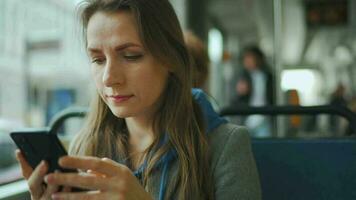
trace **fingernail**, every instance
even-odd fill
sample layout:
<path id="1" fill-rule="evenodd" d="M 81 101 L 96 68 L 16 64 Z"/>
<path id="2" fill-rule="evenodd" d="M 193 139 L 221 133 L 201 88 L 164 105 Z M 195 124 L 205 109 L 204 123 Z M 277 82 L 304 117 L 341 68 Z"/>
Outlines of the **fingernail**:
<path id="1" fill-rule="evenodd" d="M 56 194 L 52 194 L 51 197 L 53 200 L 60 200 L 61 199 L 59 195 L 55 193 Z"/>
<path id="2" fill-rule="evenodd" d="M 19 162 L 19 157 L 17 152 L 15 152 L 15 156 L 16 160 L 18 160 Z"/>
<path id="3" fill-rule="evenodd" d="M 53 183 L 54 179 L 54 176 L 50 174 L 49 174 L 44 177 L 44 181 L 48 184 Z"/>
<path id="4" fill-rule="evenodd" d="M 60 159 L 59 157 L 58 164 L 62 166 L 63 162 L 63 157 L 61 157 Z"/>
<path id="5" fill-rule="evenodd" d="M 43 161 L 41 161 L 40 165 L 42 173 L 43 172 L 44 172 L 48 169 L 46 167 L 46 163 L 43 159 Z"/>
<path id="6" fill-rule="evenodd" d="M 47 174 L 44 178 L 44 180 L 48 185 L 48 176 Z"/>

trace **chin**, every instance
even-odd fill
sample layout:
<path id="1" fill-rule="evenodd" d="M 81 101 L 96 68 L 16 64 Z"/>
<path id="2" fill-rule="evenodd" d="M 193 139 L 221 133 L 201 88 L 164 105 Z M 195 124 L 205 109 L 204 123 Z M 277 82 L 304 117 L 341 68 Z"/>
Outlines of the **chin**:
<path id="1" fill-rule="evenodd" d="M 125 109 L 115 108 L 110 108 L 110 109 L 113 114 L 114 115 L 119 118 L 126 118 L 134 116 L 132 115 L 134 114 L 129 111 Z"/>

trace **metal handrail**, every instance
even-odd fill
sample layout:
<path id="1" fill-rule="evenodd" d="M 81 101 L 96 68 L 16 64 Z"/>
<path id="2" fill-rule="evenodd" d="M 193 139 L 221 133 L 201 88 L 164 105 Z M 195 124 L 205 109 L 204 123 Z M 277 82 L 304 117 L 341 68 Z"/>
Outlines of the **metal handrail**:
<path id="1" fill-rule="evenodd" d="M 356 133 L 356 114 L 352 112 L 352 111 L 345 107 L 339 106 L 324 105 L 322 106 L 275 106 L 253 107 L 249 106 L 241 107 L 227 107 L 220 110 L 219 114 L 222 116 L 229 116 L 238 115 L 243 116 L 256 114 L 276 116 L 274 115 L 297 115 L 295 114 L 304 115 L 309 115 L 326 114 L 337 115 L 343 117 L 348 121 L 351 128 L 352 133 Z"/>
<path id="2" fill-rule="evenodd" d="M 236 115 L 243 116 L 256 114 L 276 116 L 274 115 L 294 115 L 298 114 L 305 115 L 309 115 L 326 114 L 337 115 L 345 118 L 349 122 L 352 133 L 356 134 L 356 114 L 351 111 L 345 107 L 337 106 L 323 105 L 325 106 L 275 106 L 253 107 L 248 106 L 244 107 L 227 107 L 220 110 L 219 114 L 222 116 L 231 116 Z M 85 117 L 88 111 L 88 108 L 82 107 L 73 107 L 66 109 L 55 115 L 55 117 L 51 120 L 50 125 L 50 132 L 56 134 L 59 129 L 65 120 L 69 118 L 76 117 Z"/>
<path id="3" fill-rule="evenodd" d="M 54 116 L 53 120 L 52 118 L 50 124 L 49 123 L 50 130 L 49 132 L 52 134 L 57 134 L 58 131 L 63 124 L 65 120 L 69 118 L 78 117 L 80 118 L 85 117 L 88 112 L 88 108 L 82 107 L 72 107 L 65 109 Z"/>

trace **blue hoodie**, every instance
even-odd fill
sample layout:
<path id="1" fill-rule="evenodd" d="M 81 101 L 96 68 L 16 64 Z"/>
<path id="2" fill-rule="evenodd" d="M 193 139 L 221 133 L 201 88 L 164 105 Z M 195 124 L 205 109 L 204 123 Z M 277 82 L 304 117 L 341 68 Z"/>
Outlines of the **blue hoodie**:
<path id="1" fill-rule="evenodd" d="M 224 123 L 227 123 L 227 120 L 219 116 L 214 110 L 211 104 L 208 100 L 206 94 L 200 89 L 192 89 L 192 94 L 197 103 L 200 105 L 205 122 L 206 126 L 206 131 L 208 135 L 212 130 L 216 128 L 220 125 Z M 168 168 L 169 164 L 172 160 L 177 159 L 177 155 L 176 151 L 172 149 L 165 155 L 159 160 L 156 166 L 162 168 L 162 174 L 160 182 L 159 200 L 163 200 L 165 194 L 167 182 L 167 178 Z M 134 172 L 134 174 L 138 179 L 142 179 L 142 174 L 145 168 L 147 163 L 145 162 L 138 170 Z M 165 138 L 163 142 L 167 142 L 167 138 Z"/>

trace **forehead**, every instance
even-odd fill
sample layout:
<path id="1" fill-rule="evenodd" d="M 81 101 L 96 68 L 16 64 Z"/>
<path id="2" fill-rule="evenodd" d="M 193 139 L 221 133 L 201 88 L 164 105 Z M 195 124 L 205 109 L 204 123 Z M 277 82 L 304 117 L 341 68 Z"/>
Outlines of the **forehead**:
<path id="1" fill-rule="evenodd" d="M 131 42 L 141 44 L 135 20 L 131 13 L 128 11 L 119 11 L 115 12 L 98 12 L 93 15 L 90 19 L 87 28 L 87 35 L 88 47 L 93 47 L 95 48 L 104 45 L 123 43 Z"/>

